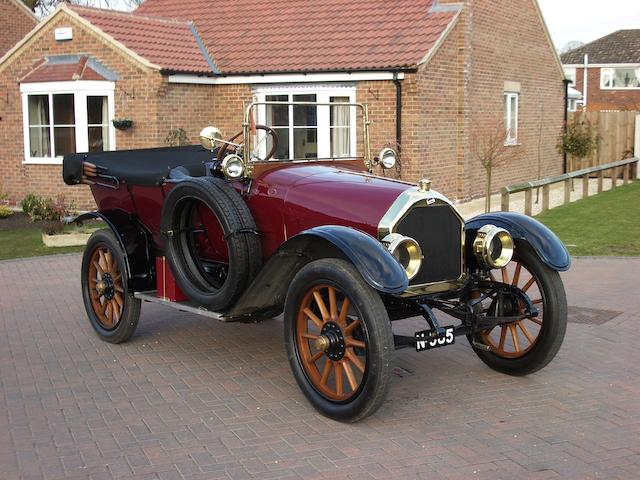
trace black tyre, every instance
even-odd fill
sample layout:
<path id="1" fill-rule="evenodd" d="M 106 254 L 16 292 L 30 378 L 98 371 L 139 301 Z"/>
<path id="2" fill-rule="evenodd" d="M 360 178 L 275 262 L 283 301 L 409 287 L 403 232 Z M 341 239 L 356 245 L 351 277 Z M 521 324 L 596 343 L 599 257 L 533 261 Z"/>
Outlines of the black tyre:
<path id="1" fill-rule="evenodd" d="M 292 372 L 298 384 L 313 406 L 324 415 L 340 421 L 355 422 L 375 412 L 384 401 L 389 387 L 394 343 L 390 320 L 378 293 L 364 281 L 353 265 L 341 259 L 322 259 L 310 263 L 299 271 L 290 285 L 285 304 L 285 344 Z"/>
<path id="2" fill-rule="evenodd" d="M 244 201 L 238 193 L 222 179 L 211 177 L 201 177 L 182 181 L 175 186 L 165 200 L 162 216 L 162 230 L 167 234 L 165 252 L 176 281 L 184 293 L 193 301 L 219 311 L 223 310 L 232 304 L 245 289 L 261 267 L 261 250 L 255 223 Z M 204 221 L 205 217 L 212 219 L 213 223 Z"/>
<path id="3" fill-rule="evenodd" d="M 130 339 L 137 327 L 142 303 L 131 294 L 126 273 L 124 254 L 114 234 L 109 230 L 99 230 L 93 234 L 88 241 L 84 252 L 81 270 L 83 300 L 91 324 L 102 340 L 112 343 L 120 343 Z"/>
<path id="4" fill-rule="evenodd" d="M 511 284 L 518 287 L 526 293 L 539 311 L 539 316 L 532 318 L 526 318 L 521 321 L 504 325 L 476 334 L 475 341 L 490 346 L 490 351 L 473 348 L 476 353 L 484 363 L 495 370 L 512 375 L 526 375 L 542 369 L 555 357 L 564 339 L 567 323 L 567 304 L 565 290 L 559 274 L 545 265 L 533 250 L 526 245 L 522 244 L 516 247 L 513 261 L 505 268 L 491 271 L 495 280 Z"/>

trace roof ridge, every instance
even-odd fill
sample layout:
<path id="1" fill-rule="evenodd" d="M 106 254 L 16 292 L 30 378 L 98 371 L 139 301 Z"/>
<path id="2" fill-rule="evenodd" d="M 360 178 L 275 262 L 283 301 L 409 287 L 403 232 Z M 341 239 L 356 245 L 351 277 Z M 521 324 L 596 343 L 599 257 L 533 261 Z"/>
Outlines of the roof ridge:
<path id="1" fill-rule="evenodd" d="M 155 21 L 185 26 L 188 26 L 191 20 L 186 20 L 143 14 L 136 13 L 136 11 L 128 11 L 107 9 L 89 6 L 85 6 L 74 4 L 67 4 L 70 8 L 80 13 L 83 10 L 89 10 L 107 14 L 108 15 L 112 14 Z"/>

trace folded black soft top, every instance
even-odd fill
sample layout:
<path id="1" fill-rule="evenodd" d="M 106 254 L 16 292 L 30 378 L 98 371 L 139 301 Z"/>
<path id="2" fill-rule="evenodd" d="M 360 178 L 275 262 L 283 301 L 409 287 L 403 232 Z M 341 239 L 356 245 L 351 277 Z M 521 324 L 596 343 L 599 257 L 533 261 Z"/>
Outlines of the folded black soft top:
<path id="1" fill-rule="evenodd" d="M 63 178 L 66 184 L 71 186 L 82 182 L 83 162 L 89 162 L 99 167 L 100 173 L 117 178 L 120 182 L 143 186 L 151 186 L 160 184 L 168 175 L 170 170 L 179 166 L 185 167 L 192 176 L 205 176 L 205 163 L 214 160 L 214 154 L 199 145 L 189 145 L 191 146 L 157 148 L 88 153 L 77 153 L 66 155 L 63 160 Z"/>

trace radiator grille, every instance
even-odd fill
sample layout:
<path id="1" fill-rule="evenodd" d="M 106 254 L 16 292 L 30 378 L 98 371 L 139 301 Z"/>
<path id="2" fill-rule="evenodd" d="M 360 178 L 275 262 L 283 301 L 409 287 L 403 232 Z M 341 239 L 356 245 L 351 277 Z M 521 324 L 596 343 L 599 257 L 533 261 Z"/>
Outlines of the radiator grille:
<path id="1" fill-rule="evenodd" d="M 424 257 L 421 269 L 409 285 L 418 285 L 437 282 L 458 280 L 462 273 L 462 235 L 463 223 L 451 206 L 443 202 L 431 205 L 421 202 L 411 208 L 398 223 L 394 231 L 413 238 L 418 242 L 422 249 Z"/>

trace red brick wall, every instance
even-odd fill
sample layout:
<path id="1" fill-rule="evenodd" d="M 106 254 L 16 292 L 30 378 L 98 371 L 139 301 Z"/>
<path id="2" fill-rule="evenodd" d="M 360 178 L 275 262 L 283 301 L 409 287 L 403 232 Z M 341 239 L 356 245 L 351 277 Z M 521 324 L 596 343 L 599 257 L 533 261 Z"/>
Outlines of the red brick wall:
<path id="1" fill-rule="evenodd" d="M 14 202 L 18 202 L 26 193 L 35 192 L 44 196 L 53 196 L 63 193 L 81 208 L 92 208 L 94 204 L 88 188 L 84 186 L 66 187 L 61 180 L 61 165 L 23 165 L 24 156 L 22 107 L 19 89 L 19 79 L 29 72 L 35 62 L 47 55 L 73 54 L 82 53 L 92 56 L 119 75 L 114 96 L 116 117 L 133 119 L 135 125 L 128 131 L 116 131 L 116 145 L 118 149 L 136 148 L 161 145 L 166 135 L 165 127 L 158 122 L 159 112 L 159 96 L 166 91 L 165 81 L 159 72 L 146 68 L 62 12 L 60 16 L 30 39 L 28 45 L 2 65 L 0 72 L 0 91 L 8 94 L 8 102 L 0 102 L 0 177 L 4 188 Z M 62 26 L 73 27 L 73 40 L 61 42 L 54 41 L 54 29 Z"/>
<path id="2" fill-rule="evenodd" d="M 509 0 L 473 0 L 470 11 L 465 12 L 465 18 L 471 17 L 471 44 L 469 48 L 468 110 L 470 131 L 491 123 L 500 122 L 503 117 L 503 97 L 505 81 L 519 82 L 521 86 L 519 101 L 518 146 L 510 147 L 518 151 L 520 158 L 493 170 L 493 192 L 507 184 L 537 178 L 539 169 L 543 177 L 561 173 L 562 161 L 555 147 L 564 119 L 564 97 L 563 74 L 554 57 L 552 47 L 548 42 L 533 0 L 518 2 L 517 8 Z M 483 194 L 485 182 L 484 170 L 477 160 L 473 159 L 468 148 L 465 154 L 467 195 L 478 196 Z"/>
<path id="3" fill-rule="evenodd" d="M 604 90 L 600 89 L 601 79 L 601 69 L 597 67 L 588 67 L 587 90 L 587 103 L 586 110 L 591 111 L 617 110 L 626 111 L 636 111 L 640 110 L 640 90 Z M 584 68 L 576 68 L 576 83 L 575 88 L 584 94 Z"/>
<path id="4" fill-rule="evenodd" d="M 0 58 L 31 30 L 36 26 L 37 22 L 36 18 L 26 12 L 13 1 L 9 0 L 0 0 L 0 11 L 2 14 L 0 17 Z"/>

